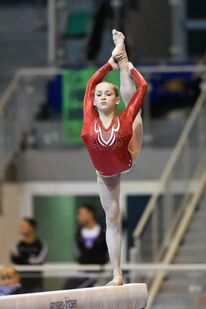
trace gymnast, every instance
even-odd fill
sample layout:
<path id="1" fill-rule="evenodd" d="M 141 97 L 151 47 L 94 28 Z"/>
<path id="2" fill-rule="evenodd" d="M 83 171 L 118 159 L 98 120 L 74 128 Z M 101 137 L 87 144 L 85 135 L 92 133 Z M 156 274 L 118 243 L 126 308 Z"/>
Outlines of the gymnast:
<path id="1" fill-rule="evenodd" d="M 86 88 L 83 106 L 83 113 L 84 117 L 81 135 L 85 143 L 96 171 L 99 190 L 100 200 L 106 216 L 106 240 L 110 259 L 113 269 L 113 280 L 106 284 L 113 286 L 124 284 L 123 276 L 120 265 L 121 255 L 121 226 L 119 201 L 120 193 L 120 181 L 121 173 L 128 171 L 132 166 L 140 151 L 142 146 L 143 136 L 143 128 L 141 116 L 141 109 L 147 88 L 147 83 L 143 77 L 133 66 L 128 60 L 124 42 L 125 38 L 123 34 L 114 29 L 112 32 L 115 46 L 111 57 L 106 64 L 101 67 L 91 78 L 88 82 Z M 120 99 L 117 86 L 110 82 L 102 80 L 106 74 L 113 69 L 119 69 L 120 73 L 120 93 L 126 108 L 117 115 L 115 115 L 116 106 L 120 103 Z"/>

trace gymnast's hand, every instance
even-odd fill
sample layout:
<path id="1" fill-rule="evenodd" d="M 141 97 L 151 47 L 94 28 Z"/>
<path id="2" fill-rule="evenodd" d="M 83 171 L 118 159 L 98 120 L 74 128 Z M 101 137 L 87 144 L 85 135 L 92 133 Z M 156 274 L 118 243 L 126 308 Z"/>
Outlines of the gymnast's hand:
<path id="1" fill-rule="evenodd" d="M 118 70 L 119 68 L 117 63 L 113 57 L 111 56 L 108 61 L 108 63 L 110 63 L 111 67 L 112 65 L 113 70 Z"/>

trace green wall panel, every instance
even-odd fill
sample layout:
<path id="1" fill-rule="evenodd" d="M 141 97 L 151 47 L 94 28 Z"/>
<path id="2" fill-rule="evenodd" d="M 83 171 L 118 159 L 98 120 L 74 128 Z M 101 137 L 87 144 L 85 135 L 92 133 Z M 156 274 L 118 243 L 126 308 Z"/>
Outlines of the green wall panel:
<path id="1" fill-rule="evenodd" d="M 38 222 L 38 234 L 47 242 L 49 251 L 48 252 L 48 262 L 69 262 L 74 261 L 74 241 L 76 228 L 75 211 L 75 205 L 74 207 L 75 198 L 68 196 L 43 196 L 38 196 L 34 198 L 34 216 Z"/>

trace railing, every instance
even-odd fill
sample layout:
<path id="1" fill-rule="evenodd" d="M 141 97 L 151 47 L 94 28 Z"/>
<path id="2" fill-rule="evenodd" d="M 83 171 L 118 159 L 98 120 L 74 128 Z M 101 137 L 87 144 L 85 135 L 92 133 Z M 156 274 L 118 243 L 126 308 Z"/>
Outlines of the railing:
<path id="1" fill-rule="evenodd" d="M 49 272 L 54 273 L 55 271 L 57 276 L 67 276 L 70 271 L 78 272 L 81 271 L 111 271 L 111 275 L 113 270 L 113 269 L 111 264 L 106 264 L 102 265 L 98 264 L 89 264 L 67 263 L 48 263 L 50 262 L 40 265 L 15 265 L 15 270 L 22 272 L 42 272 L 44 273 Z M 179 272 L 184 271 L 182 272 L 188 271 L 186 272 L 195 271 L 206 271 L 206 264 L 203 263 L 199 264 L 179 264 L 157 263 L 134 263 L 136 264 L 128 263 L 123 263 L 120 268 L 124 271 L 138 271 L 142 274 L 148 274 L 149 277 L 151 274 L 161 270 L 171 272 Z M 0 263 L 0 270 L 5 266 Z"/>
<path id="2" fill-rule="evenodd" d="M 182 216 L 181 220 L 174 230 L 174 232 L 170 240 L 169 245 L 165 251 L 162 261 L 167 264 L 172 263 L 180 245 L 186 233 L 194 215 L 196 209 L 201 200 L 202 197 L 205 191 L 206 185 L 206 167 L 205 169 L 206 160 L 204 160 L 204 166 L 197 186 L 197 190 L 192 195 L 191 199 L 187 201 L 187 207 L 185 207 L 185 211 Z M 161 271 L 155 275 L 153 279 L 150 287 L 150 291 L 149 296 L 147 309 L 150 309 L 155 300 L 160 289 L 166 277 L 166 273 L 163 271 Z"/>
<path id="3" fill-rule="evenodd" d="M 187 303 L 189 302 L 188 309 L 203 309 L 206 301 L 206 264 L 189 264 L 185 265 L 179 264 L 175 265 L 161 264 L 123 264 L 122 267 L 124 274 L 126 283 L 133 283 L 133 274 L 134 272 L 138 274 L 138 279 L 134 282 L 143 282 L 147 283 L 150 278 L 161 271 L 164 271 L 167 277 L 168 281 L 167 287 L 162 294 L 159 303 L 167 301 L 169 303 L 176 304 L 176 308 L 178 308 L 178 302 L 181 301 Z M 111 279 L 112 273 L 112 267 L 108 264 L 103 266 L 97 265 L 82 265 L 65 263 L 57 264 L 48 263 L 40 266 L 15 266 L 18 272 L 20 272 L 21 278 L 25 280 L 32 276 L 32 278 L 42 278 L 42 286 L 44 291 L 60 290 L 63 289 L 70 284 L 80 283 L 80 289 L 88 286 L 98 286 L 103 285 Z M 179 281 L 176 287 L 174 283 L 174 279 Z M 2 266 L 0 265 L 0 271 Z"/>
<path id="4" fill-rule="evenodd" d="M 45 99 L 45 94 L 46 84 L 51 76 L 55 76 L 57 73 L 56 69 L 51 68 L 48 70 L 38 70 L 38 74 L 35 75 L 36 70 L 30 72 L 29 74 L 23 70 L 19 70 L 11 81 L 2 97 L 0 99 L 0 174 L 0 179 L 2 179 L 4 169 L 6 165 L 12 158 L 15 153 L 20 147 L 24 135 L 31 130 L 35 121 L 35 114 L 37 113 L 39 106 Z M 40 80 L 36 77 L 40 75 L 41 76 Z"/>
<path id="5" fill-rule="evenodd" d="M 202 166 L 206 155 L 206 105 L 206 92 L 205 85 L 203 82 L 202 87 L 202 91 L 198 99 L 182 133 L 175 148 L 172 153 L 170 158 L 161 177 L 159 188 L 156 193 L 151 196 L 145 211 L 135 230 L 134 234 L 135 246 L 134 250 L 138 250 L 138 259 L 147 262 L 156 261 L 160 260 L 168 246 L 172 235 L 181 217 L 181 215 L 196 191 L 198 183 L 200 179 Z M 176 184 L 184 190 L 186 194 L 173 194 L 174 185 Z"/>

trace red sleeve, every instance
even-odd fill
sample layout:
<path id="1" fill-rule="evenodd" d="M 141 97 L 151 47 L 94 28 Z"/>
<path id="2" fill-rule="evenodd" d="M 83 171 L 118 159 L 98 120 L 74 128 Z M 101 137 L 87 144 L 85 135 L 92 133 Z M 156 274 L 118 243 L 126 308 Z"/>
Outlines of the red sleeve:
<path id="1" fill-rule="evenodd" d="M 143 102 L 147 89 L 147 83 L 143 76 L 133 67 L 131 70 L 132 79 L 133 79 L 137 86 L 137 90 L 132 97 L 127 107 L 126 112 L 127 116 L 132 117 L 132 122 L 140 110 L 143 104 Z"/>
<path id="2" fill-rule="evenodd" d="M 93 99 L 94 101 L 94 91 L 97 84 L 102 81 L 102 80 L 107 73 L 112 70 L 112 66 L 108 63 L 107 63 L 99 69 L 91 78 L 88 82 L 87 85 L 85 93 L 83 106 L 84 114 L 84 119 L 85 121 L 86 117 L 90 117 L 93 112 L 95 111 L 94 104 Z"/>

